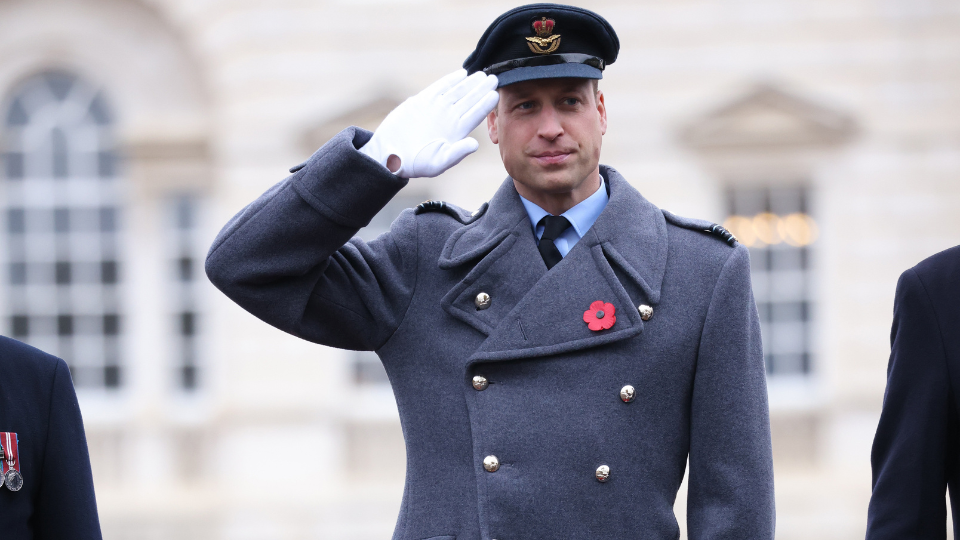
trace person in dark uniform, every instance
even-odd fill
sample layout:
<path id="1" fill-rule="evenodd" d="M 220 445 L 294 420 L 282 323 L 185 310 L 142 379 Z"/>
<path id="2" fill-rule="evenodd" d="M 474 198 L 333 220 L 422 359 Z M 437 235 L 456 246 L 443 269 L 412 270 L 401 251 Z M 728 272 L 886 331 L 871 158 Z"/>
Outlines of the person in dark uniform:
<path id="1" fill-rule="evenodd" d="M 100 540 L 101 535 L 87 445 L 80 411 L 69 370 L 62 360 L 13 339 L 0 336 L 0 434 L 4 479 L 0 492 L 0 537 L 4 540 Z"/>
<path id="2" fill-rule="evenodd" d="M 569 6 L 536 4 L 510 10 L 491 23 L 461 71 L 450 74 L 392 111 L 374 133 L 351 127 L 342 132 L 226 224 L 209 251 L 205 269 L 212 282 L 238 304 L 266 322 L 303 339 L 340 348 L 377 351 L 396 395 L 407 449 L 407 476 L 394 539 L 416 540 L 678 538 L 680 529 L 672 509 L 689 459 L 688 534 L 691 539 L 773 539 L 774 501 L 768 410 L 758 315 L 751 291 L 748 250 L 716 224 L 674 216 L 649 203 L 614 168 L 598 164 L 607 121 L 604 97 L 596 82 L 618 55 L 619 41 L 610 23 L 594 12 Z M 400 215 L 387 233 L 368 243 L 354 237 L 411 178 L 437 176 L 479 147 L 468 134 L 484 120 L 509 175 L 491 199 L 472 214 L 444 202 L 429 201 Z"/>
<path id="3" fill-rule="evenodd" d="M 897 284 L 886 387 L 882 412 L 872 448 L 873 490 L 868 512 L 867 540 L 908 539 L 946 539 L 946 491 L 949 486 L 955 537 L 960 535 L 960 439 L 960 245 L 936 254 L 903 273 Z"/>

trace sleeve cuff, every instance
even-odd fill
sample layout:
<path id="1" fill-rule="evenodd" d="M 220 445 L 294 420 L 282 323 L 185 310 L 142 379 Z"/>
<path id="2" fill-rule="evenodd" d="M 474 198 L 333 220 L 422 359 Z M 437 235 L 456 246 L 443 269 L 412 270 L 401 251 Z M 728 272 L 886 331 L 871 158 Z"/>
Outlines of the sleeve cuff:
<path id="1" fill-rule="evenodd" d="M 370 141 L 373 133 L 356 127 L 351 127 L 342 131 L 310 157 L 307 161 L 290 170 L 295 173 L 291 186 L 311 206 L 332 220 L 342 225 L 358 229 L 366 225 L 407 183 L 407 179 L 399 178 L 378 162 L 358 150 Z"/>

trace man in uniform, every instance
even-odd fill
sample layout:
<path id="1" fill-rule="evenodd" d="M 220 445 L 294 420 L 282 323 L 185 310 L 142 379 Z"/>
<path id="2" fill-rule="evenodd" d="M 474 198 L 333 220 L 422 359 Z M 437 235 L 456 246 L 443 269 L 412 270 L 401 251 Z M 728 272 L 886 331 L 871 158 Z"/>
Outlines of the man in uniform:
<path id="1" fill-rule="evenodd" d="M 688 532 L 690 539 L 771 539 L 774 527 L 773 483 L 767 402 L 758 318 L 751 291 L 748 252 L 725 231 L 707 222 L 674 217 L 645 200 L 615 169 L 598 164 L 606 123 L 604 97 L 595 84 L 619 53 L 619 40 L 607 20 L 585 9 L 538 3 L 513 9 L 493 21 L 460 71 L 447 76 L 393 110 L 374 133 L 347 128 L 227 224 L 211 248 L 205 268 L 214 284 L 253 315 L 295 336 L 334 347 L 377 351 L 391 380 L 400 411 L 408 457 L 405 491 L 394 538 L 414 540 L 677 538 L 680 530 L 672 508 L 689 458 Z M 468 135 L 483 119 L 510 175 L 488 203 L 472 214 L 445 203 L 428 202 L 401 214 L 388 232 L 370 243 L 352 237 L 412 178 L 440 175 L 478 147 Z"/>
<path id="2" fill-rule="evenodd" d="M 892 540 L 897 539 L 936 540 L 945 539 L 947 523 L 945 493 L 949 485 L 955 538 L 960 532 L 960 469 L 960 245 L 927 258 L 901 275 L 896 290 L 887 383 L 882 412 L 872 449 L 873 491 L 869 506 L 867 540 Z"/>
<path id="3" fill-rule="evenodd" d="M 81 415 L 69 370 L 62 360 L 15 340 L 0 336 L 0 463 L 3 475 L 0 479 L 0 537 L 4 540 L 101 540 L 101 534 L 87 447 Z"/>

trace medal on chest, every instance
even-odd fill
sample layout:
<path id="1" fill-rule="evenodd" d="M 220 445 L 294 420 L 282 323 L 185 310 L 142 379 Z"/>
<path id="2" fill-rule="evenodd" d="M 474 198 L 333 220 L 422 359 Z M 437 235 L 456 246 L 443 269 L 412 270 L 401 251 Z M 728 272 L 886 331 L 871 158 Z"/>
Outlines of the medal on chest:
<path id="1" fill-rule="evenodd" d="M 0 432 L 0 459 L 2 459 L 2 484 L 11 491 L 15 492 L 20 490 L 23 486 L 23 479 L 20 468 L 17 434 L 12 432 Z"/>

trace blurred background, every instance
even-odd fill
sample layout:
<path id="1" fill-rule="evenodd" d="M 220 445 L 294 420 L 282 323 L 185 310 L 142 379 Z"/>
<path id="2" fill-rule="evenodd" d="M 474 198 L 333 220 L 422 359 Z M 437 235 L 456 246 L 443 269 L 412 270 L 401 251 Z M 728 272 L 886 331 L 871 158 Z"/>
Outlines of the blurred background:
<path id="1" fill-rule="evenodd" d="M 372 129 L 400 101 L 461 64 L 489 23 L 516 3 L 459 0 L 0 0 L 0 332 L 62 356 L 72 368 L 87 431 L 105 539 L 389 539 L 402 495 L 405 457 L 396 405 L 377 356 L 303 343 L 260 322 L 214 291 L 201 270 L 206 250 L 221 225 L 337 132 L 350 124 Z M 778 539 L 862 539 L 870 490 L 869 451 L 882 403 L 894 290 L 900 272 L 938 251 L 960 243 L 960 3 L 950 0 L 610 0 L 580 3 L 608 18 L 621 37 L 622 51 L 601 82 L 610 118 L 601 161 L 615 167 L 652 202 L 675 213 L 724 223 L 751 249 L 755 293 L 763 326 L 776 471 Z M 479 129 L 480 151 L 439 179 L 413 181 L 360 235 L 373 238 L 403 209 L 427 199 L 442 199 L 472 210 L 488 199 L 505 176 L 496 148 Z M 685 496 L 681 489 L 676 510 L 683 527 Z"/>

